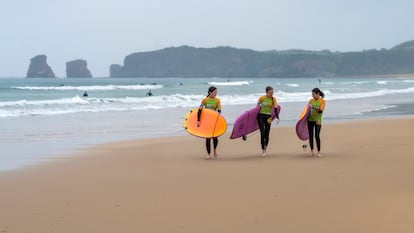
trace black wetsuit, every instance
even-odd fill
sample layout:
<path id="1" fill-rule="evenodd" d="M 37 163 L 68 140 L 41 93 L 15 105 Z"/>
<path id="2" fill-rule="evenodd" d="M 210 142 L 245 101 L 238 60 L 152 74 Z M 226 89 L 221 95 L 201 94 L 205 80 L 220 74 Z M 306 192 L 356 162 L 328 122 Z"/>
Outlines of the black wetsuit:
<path id="1" fill-rule="evenodd" d="M 308 121 L 309 140 L 311 150 L 315 149 L 314 148 L 314 134 L 315 136 L 318 152 L 319 151 L 321 150 L 321 145 L 320 136 L 321 128 L 322 126 L 317 124 L 316 121 Z"/>
<path id="2" fill-rule="evenodd" d="M 269 138 L 271 126 L 271 120 L 269 123 L 269 118 L 273 117 L 270 115 L 264 114 L 260 114 L 259 112 L 258 118 L 257 116 L 259 128 L 261 136 L 261 146 L 262 150 L 265 150 L 267 147 L 269 142 Z M 278 109 L 276 107 L 274 110 L 276 119 L 279 119 Z"/>
<path id="3" fill-rule="evenodd" d="M 321 142 L 320 137 L 322 121 L 322 115 L 325 108 L 326 104 L 325 100 L 322 98 L 316 99 L 318 100 L 312 99 L 308 103 L 313 106 L 312 107 L 310 115 L 308 120 L 309 140 L 309 142 L 311 150 L 315 149 L 314 148 L 314 138 L 315 136 L 318 151 L 322 150 L 321 149 Z"/>

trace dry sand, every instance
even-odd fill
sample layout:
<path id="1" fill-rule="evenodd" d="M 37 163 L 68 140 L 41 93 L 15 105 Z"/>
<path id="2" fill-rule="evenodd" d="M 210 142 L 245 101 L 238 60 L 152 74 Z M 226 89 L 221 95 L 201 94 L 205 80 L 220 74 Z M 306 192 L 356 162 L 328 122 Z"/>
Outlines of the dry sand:
<path id="1" fill-rule="evenodd" d="M 260 157 L 259 138 L 257 134 L 249 138 L 247 142 L 240 140 L 231 141 L 225 137 L 221 137 L 219 147 L 220 159 L 204 161 L 204 141 L 190 136 L 123 142 L 98 146 L 78 155 L 11 172 L 0 172 L 0 233 L 75 233 L 185 232 L 194 233 L 230 232 L 331 233 L 369 233 L 414 232 L 414 118 L 353 122 L 338 124 L 324 124 L 322 132 L 324 158 L 309 158 L 296 137 L 292 127 L 273 128 L 268 158 Z"/>

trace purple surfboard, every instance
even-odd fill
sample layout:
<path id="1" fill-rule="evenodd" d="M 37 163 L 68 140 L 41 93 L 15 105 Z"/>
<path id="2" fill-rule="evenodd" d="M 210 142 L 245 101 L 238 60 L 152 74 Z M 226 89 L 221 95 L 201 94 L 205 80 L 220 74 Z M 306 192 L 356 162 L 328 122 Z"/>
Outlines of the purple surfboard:
<path id="1" fill-rule="evenodd" d="M 310 106 L 309 104 L 304 107 L 303 112 L 302 112 L 296 125 L 296 133 L 299 139 L 304 141 L 309 139 L 308 124 L 308 120 L 311 110 L 311 104 Z"/>
<path id="2" fill-rule="evenodd" d="M 230 139 L 235 139 L 244 136 L 246 136 L 251 133 L 259 129 L 258 123 L 257 121 L 257 117 L 260 111 L 260 106 L 257 106 L 253 108 L 246 111 L 239 116 L 234 122 L 232 134 L 231 133 Z M 280 114 L 281 109 L 280 105 L 277 106 L 278 112 Z M 274 119 L 276 114 L 272 114 L 272 119 Z"/>

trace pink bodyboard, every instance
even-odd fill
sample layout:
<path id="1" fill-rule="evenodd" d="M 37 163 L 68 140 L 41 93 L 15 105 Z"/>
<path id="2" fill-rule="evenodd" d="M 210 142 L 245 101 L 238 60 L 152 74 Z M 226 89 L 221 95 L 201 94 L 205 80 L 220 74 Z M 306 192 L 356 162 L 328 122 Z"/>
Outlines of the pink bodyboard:
<path id="1" fill-rule="evenodd" d="M 244 136 L 246 136 L 251 133 L 259 129 L 257 118 L 258 115 L 260 111 L 260 106 L 256 106 L 256 107 L 250 109 L 241 114 L 235 121 L 233 127 L 232 133 L 230 137 L 230 139 L 235 139 Z M 277 106 L 278 112 L 280 114 L 281 109 L 280 105 Z M 271 118 L 274 119 L 276 115 L 274 113 Z"/>
<path id="2" fill-rule="evenodd" d="M 304 141 L 309 139 L 308 124 L 308 120 L 311 110 L 311 105 L 307 104 L 309 105 L 306 105 L 303 111 L 299 117 L 299 119 L 296 125 L 296 133 L 299 139 Z"/>

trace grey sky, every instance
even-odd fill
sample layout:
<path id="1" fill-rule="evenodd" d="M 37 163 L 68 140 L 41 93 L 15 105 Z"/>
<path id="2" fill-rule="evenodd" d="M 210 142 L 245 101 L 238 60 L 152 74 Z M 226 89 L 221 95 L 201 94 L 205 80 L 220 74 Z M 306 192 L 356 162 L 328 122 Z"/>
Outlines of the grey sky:
<path id="1" fill-rule="evenodd" d="M 405 41 L 414 39 L 414 0 L 348 0 L 344 1 L 328 0 L 142 0 L 38 0 L 34 1 L 22 0 L 0 2 L 0 65 L 0 77 L 23 77 L 26 73 L 30 58 L 38 54 L 46 54 L 50 65 L 59 77 L 65 77 L 65 62 L 82 57 L 88 61 L 90 70 L 94 76 L 108 76 L 109 65 L 113 63 L 122 64 L 125 56 L 133 52 L 146 51 L 172 46 L 189 45 L 200 47 L 213 47 L 222 45 L 259 50 L 281 50 L 295 48 L 314 50 L 330 49 L 336 51 L 349 51 L 376 48 L 388 48 Z"/>

